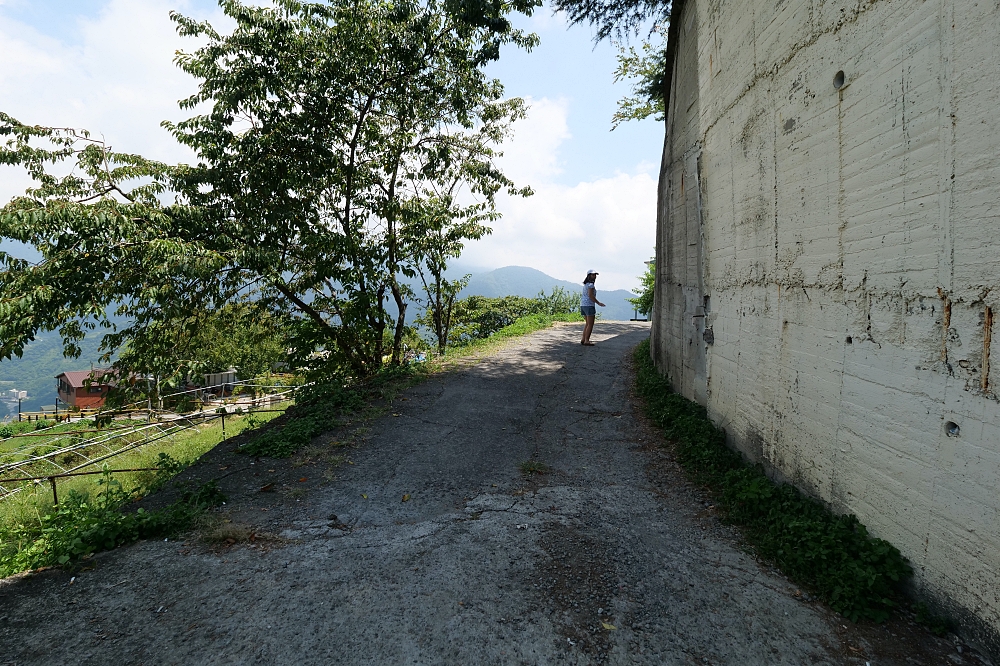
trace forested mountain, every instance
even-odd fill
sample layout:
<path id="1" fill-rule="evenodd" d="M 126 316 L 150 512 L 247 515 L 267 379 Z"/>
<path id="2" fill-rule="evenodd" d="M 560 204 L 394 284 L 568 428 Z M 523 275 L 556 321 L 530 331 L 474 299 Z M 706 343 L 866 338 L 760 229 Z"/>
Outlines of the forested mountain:
<path id="1" fill-rule="evenodd" d="M 51 332 L 38 335 L 36 340 L 26 345 L 22 357 L 0 361 L 0 391 L 6 391 L 13 388 L 28 392 L 28 399 L 22 402 L 22 410 L 27 411 L 37 410 L 44 405 L 54 405 L 56 398 L 56 381 L 54 377 L 61 372 L 73 370 L 86 370 L 97 365 L 100 336 L 86 338 L 81 345 L 82 351 L 80 358 L 68 359 L 63 356 L 61 339 L 58 334 Z M 0 421 L 6 416 L 5 405 L 0 402 Z M 13 410 L 16 414 L 16 403 Z"/>

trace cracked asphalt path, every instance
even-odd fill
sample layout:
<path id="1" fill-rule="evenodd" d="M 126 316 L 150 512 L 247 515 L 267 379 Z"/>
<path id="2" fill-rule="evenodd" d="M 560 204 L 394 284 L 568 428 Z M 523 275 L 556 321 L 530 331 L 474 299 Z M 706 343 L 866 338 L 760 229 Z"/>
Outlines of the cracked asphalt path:
<path id="1" fill-rule="evenodd" d="M 629 351 L 649 334 L 646 324 L 599 322 L 592 349 L 579 346 L 579 326 L 563 326 L 538 332 L 481 361 L 409 388 L 372 427 L 365 442 L 330 482 L 310 488 L 278 521 L 284 542 L 265 549 L 239 543 L 216 553 L 178 549 L 178 543 L 146 542 L 98 556 L 96 569 L 75 574 L 57 571 L 0 582 L 0 659 L 19 664 L 759 664 L 866 663 L 862 654 L 844 653 L 840 620 L 816 603 L 802 603 L 793 586 L 740 549 L 738 536 L 714 517 L 706 500 L 661 458 L 659 473 L 649 461 L 660 454 L 630 401 Z M 551 472 L 525 479 L 518 465 L 531 459 L 548 465 Z"/>

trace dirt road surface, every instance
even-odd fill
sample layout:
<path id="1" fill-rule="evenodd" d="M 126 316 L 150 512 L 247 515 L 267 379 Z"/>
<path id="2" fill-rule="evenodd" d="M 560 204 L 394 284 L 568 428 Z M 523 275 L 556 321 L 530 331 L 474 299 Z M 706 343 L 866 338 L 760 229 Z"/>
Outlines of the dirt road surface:
<path id="1" fill-rule="evenodd" d="M 253 460 L 223 444 L 185 474 L 194 479 L 219 478 L 230 500 L 217 517 L 223 537 L 208 545 L 192 536 L 183 542 L 145 542 L 97 556 L 89 571 L 46 571 L 0 582 L 0 664 L 467 664 L 471 665 L 602 664 L 981 664 L 954 640 L 938 640 L 904 619 L 882 626 L 852 626 L 754 558 L 734 531 L 717 520 L 709 497 L 685 481 L 655 432 L 644 425 L 631 394 L 630 350 L 649 334 L 646 324 L 599 323 L 590 349 L 579 344 L 579 326 L 561 326 L 528 336 L 491 356 L 409 388 L 366 427 L 329 434 L 319 445 L 289 461 Z M 524 475 L 523 463 L 543 463 L 549 473 Z"/>

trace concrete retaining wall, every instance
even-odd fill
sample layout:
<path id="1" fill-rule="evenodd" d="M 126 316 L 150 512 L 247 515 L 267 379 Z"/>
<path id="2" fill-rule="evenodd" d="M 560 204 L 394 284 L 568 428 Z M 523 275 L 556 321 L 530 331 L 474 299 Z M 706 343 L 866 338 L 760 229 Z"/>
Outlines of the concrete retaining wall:
<path id="1" fill-rule="evenodd" d="M 895 544 L 914 565 L 921 590 L 944 603 L 994 655 L 1000 652 L 1000 342 L 991 338 L 1000 305 L 1000 3 L 949 0 L 686 0 L 678 18 L 660 196 L 657 293 L 653 328 L 654 358 L 683 394 L 701 403 L 747 455 L 840 511 L 855 513 L 875 534 Z"/>

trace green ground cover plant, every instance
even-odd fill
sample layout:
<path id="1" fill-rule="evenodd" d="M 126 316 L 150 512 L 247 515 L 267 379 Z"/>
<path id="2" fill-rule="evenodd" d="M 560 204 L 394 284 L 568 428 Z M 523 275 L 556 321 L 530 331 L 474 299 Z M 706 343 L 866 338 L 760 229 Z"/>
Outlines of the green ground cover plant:
<path id="1" fill-rule="evenodd" d="M 661 428 L 667 439 L 674 443 L 679 461 L 691 479 L 711 490 L 725 519 L 744 528 L 746 536 L 759 555 L 776 564 L 794 581 L 812 590 L 835 610 L 853 621 L 866 620 L 884 621 L 897 606 L 902 583 L 912 575 L 911 567 L 897 549 L 886 541 L 872 537 L 854 515 L 835 515 L 819 502 L 804 495 L 793 486 L 773 482 L 760 467 L 748 464 L 741 455 L 726 446 L 725 433 L 710 421 L 704 408 L 672 391 L 668 379 L 658 373 L 651 360 L 649 342 L 645 340 L 634 352 L 638 392 L 643 399 L 646 414 Z"/>
<path id="2" fill-rule="evenodd" d="M 180 501 L 154 512 L 127 511 L 130 504 L 153 492 L 221 441 L 221 423 L 217 420 L 123 454 L 106 466 L 104 474 L 64 478 L 58 483 L 60 505 L 53 505 L 50 486 L 46 483 L 25 490 L 0 502 L 0 577 L 35 568 L 76 563 L 92 553 L 130 543 L 138 539 L 169 536 L 189 529 L 205 509 L 225 500 L 212 484 L 185 493 Z M 232 432 L 237 432 L 249 422 L 252 427 L 258 427 L 274 418 L 275 412 L 226 417 Z M 112 468 L 131 469 L 156 468 L 151 471 L 113 472 Z M 76 422 L 75 427 L 94 425 L 90 422 Z"/>
<path id="3" fill-rule="evenodd" d="M 913 605 L 913 609 L 916 622 L 927 627 L 929 631 L 937 636 L 943 636 L 955 631 L 958 627 L 958 623 L 951 618 L 934 613 L 926 603 L 918 602 Z"/>
<path id="4" fill-rule="evenodd" d="M 461 347 L 463 352 L 473 351 L 481 349 L 491 349 L 498 343 L 509 339 L 523 336 L 547 328 L 558 322 L 569 323 L 583 322 L 583 318 L 578 312 L 552 314 L 540 313 L 523 316 L 512 323 L 494 332 L 488 337 L 471 341 Z"/>
<path id="5" fill-rule="evenodd" d="M 260 431 L 240 447 L 239 451 L 250 455 L 277 458 L 287 458 L 311 442 L 314 437 L 337 426 L 343 413 L 363 406 L 369 388 L 386 380 L 388 376 L 401 373 L 399 369 L 389 366 L 372 381 L 363 382 L 353 385 L 330 381 L 303 388 L 297 398 L 296 404 L 288 409 L 284 417 Z"/>
<path id="6" fill-rule="evenodd" d="M 220 504 L 226 499 L 213 481 L 185 494 L 177 502 L 156 511 L 122 511 L 129 503 L 163 484 L 184 466 L 161 452 L 159 459 L 159 472 L 155 475 L 151 486 L 126 488 L 107 468 L 99 481 L 100 490 L 91 496 L 73 491 L 53 510 L 45 514 L 37 513 L 34 518 L 0 524 L 0 578 L 22 571 L 57 565 L 72 565 L 98 551 L 110 549 L 142 539 L 168 537 L 191 527 L 198 516 L 209 508 Z"/>
<path id="7" fill-rule="evenodd" d="M 579 297 L 557 286 L 550 294 L 541 293 L 532 298 L 511 295 L 493 298 L 475 295 L 454 302 L 451 312 L 451 330 L 448 347 L 464 347 L 476 341 L 489 338 L 530 316 L 551 317 L 562 317 L 573 314 L 579 308 Z M 425 313 L 417 322 L 430 328 L 430 313 Z M 520 326 L 532 326 L 526 322 Z"/>

